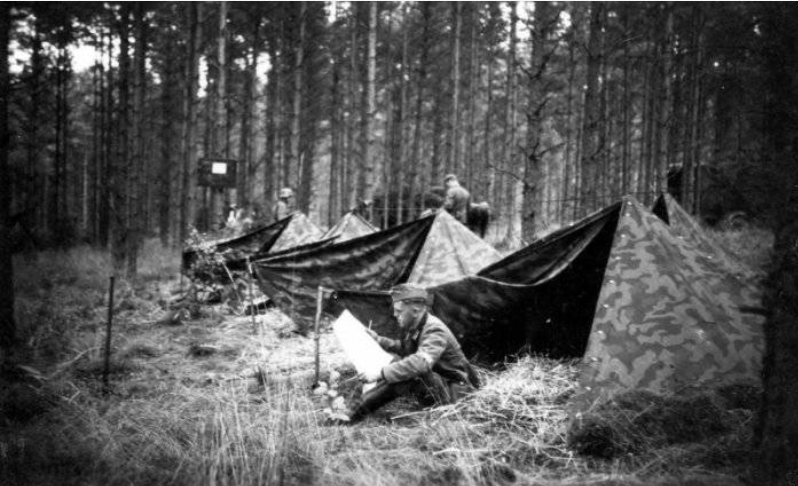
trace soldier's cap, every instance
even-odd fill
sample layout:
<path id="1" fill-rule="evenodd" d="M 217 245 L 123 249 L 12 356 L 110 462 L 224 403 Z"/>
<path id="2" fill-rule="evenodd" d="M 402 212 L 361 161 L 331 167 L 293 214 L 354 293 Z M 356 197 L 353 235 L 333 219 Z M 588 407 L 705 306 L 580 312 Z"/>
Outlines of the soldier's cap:
<path id="1" fill-rule="evenodd" d="M 454 174 L 449 174 L 444 177 L 444 182 L 448 182 L 450 180 L 457 180 L 457 176 Z"/>
<path id="2" fill-rule="evenodd" d="M 425 305 L 428 301 L 428 292 L 423 287 L 412 284 L 400 284 L 393 287 L 390 292 L 393 302 L 405 302 L 409 301 L 425 303 Z"/>
<path id="3" fill-rule="evenodd" d="M 284 188 L 280 190 L 279 197 L 281 198 L 290 197 L 293 195 L 293 191 L 289 188 Z"/>

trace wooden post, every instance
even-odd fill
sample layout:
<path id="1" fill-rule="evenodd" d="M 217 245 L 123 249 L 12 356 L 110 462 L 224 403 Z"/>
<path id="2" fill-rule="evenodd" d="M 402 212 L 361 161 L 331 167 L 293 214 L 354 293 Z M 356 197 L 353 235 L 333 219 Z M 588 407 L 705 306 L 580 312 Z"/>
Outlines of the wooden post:
<path id="1" fill-rule="evenodd" d="M 250 258 L 251 257 L 247 256 L 247 265 L 249 276 L 248 288 L 249 294 L 251 318 L 252 322 L 252 331 L 254 335 L 257 335 L 258 331 L 255 317 L 256 307 L 254 302 L 252 286 L 253 282 L 253 274 L 251 266 Z"/>
<path id="2" fill-rule="evenodd" d="M 112 275 L 110 278 L 109 292 L 108 313 L 106 332 L 105 353 L 104 360 L 103 379 L 104 389 L 107 394 L 109 390 L 110 357 L 112 320 L 113 314 L 113 301 L 115 277 Z"/>
<path id="3" fill-rule="evenodd" d="M 315 354 L 315 383 L 318 384 L 320 375 L 320 338 L 319 331 L 324 287 L 319 286 L 317 291 L 316 310 L 314 328 Z"/>

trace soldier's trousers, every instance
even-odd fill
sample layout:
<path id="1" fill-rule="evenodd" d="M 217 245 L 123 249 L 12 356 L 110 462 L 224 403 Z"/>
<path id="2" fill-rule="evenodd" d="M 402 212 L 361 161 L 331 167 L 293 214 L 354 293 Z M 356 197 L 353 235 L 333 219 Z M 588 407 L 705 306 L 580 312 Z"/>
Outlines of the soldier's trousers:
<path id="1" fill-rule="evenodd" d="M 360 419 L 401 396 L 410 395 L 416 397 L 422 406 L 440 405 L 453 402 L 450 392 L 449 387 L 443 378 L 437 373 L 431 371 L 421 376 L 407 381 L 395 383 L 390 383 L 383 381 L 378 382 L 375 387 L 365 393 L 350 413 L 351 420 L 355 421 Z"/>

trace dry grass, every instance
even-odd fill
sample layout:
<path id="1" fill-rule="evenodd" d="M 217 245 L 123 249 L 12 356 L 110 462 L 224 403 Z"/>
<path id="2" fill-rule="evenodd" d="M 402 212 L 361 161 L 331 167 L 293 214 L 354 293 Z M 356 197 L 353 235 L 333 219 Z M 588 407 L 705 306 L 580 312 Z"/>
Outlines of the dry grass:
<path id="1" fill-rule="evenodd" d="M 695 403 L 676 405 L 651 396 L 602 412 L 596 420 L 611 431 L 610 455 L 592 454 L 575 446 L 565 403 L 576 387 L 576 364 L 529 356 L 507 365 L 503 371 L 482 371 L 484 387 L 458 404 L 426 410 L 406 401 L 396 402 L 354 426 L 327 425 L 325 410 L 330 397 L 314 394 L 314 340 L 289 333 L 291 321 L 275 310 L 252 319 L 222 306 L 210 307 L 202 318 L 175 327 L 156 324 L 179 283 L 170 271 L 158 272 L 158 266 L 173 262 L 154 249 L 142 263 L 146 276 L 137 282 L 118 282 L 110 394 L 103 394 L 101 383 L 108 261 L 102 254 L 83 248 L 67 254 L 45 254 L 17 262 L 19 310 L 31 356 L 50 380 L 16 386 L 0 395 L 0 484 L 34 484 L 127 485 L 132 484 L 215 485 L 285 484 L 408 485 L 600 484 L 604 485 L 671 484 L 731 484 L 745 472 L 741 465 L 749 449 L 752 420 L 750 388 L 729 389 L 704 398 L 704 412 L 717 414 L 716 429 L 695 441 L 672 440 L 668 425 L 694 417 Z M 346 380 L 354 374 L 330 332 L 321 335 L 321 380 L 340 377 L 342 395 L 356 382 Z M 202 345 L 215 351 L 193 355 L 189 350 Z M 31 413 L 13 415 L 13 406 Z M 41 404 L 35 411 L 24 404 Z"/>

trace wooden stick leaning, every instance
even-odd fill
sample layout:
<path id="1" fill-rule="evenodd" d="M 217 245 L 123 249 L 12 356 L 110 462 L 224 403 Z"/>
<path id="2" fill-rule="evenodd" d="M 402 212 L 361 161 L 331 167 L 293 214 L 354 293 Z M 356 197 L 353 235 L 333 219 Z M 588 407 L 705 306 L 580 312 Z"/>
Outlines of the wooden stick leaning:
<path id="1" fill-rule="evenodd" d="M 320 336 L 319 331 L 324 287 L 319 286 L 317 290 L 316 309 L 314 326 L 315 356 L 314 366 L 315 374 L 315 384 L 319 384 L 320 372 Z"/>
<path id="2" fill-rule="evenodd" d="M 250 308 L 252 324 L 252 330 L 253 334 L 257 335 L 257 327 L 255 315 L 256 307 L 254 302 L 252 286 L 253 284 L 253 275 L 250 258 L 251 257 L 247 256 L 247 266 L 249 274 L 249 284 L 248 286 L 249 290 Z"/>
<path id="3" fill-rule="evenodd" d="M 109 389 L 110 359 L 111 335 L 113 311 L 113 303 L 114 285 L 115 277 L 111 274 L 110 279 L 108 309 L 108 314 L 106 330 L 105 355 L 104 358 L 103 383 L 105 392 L 108 393 Z"/>

